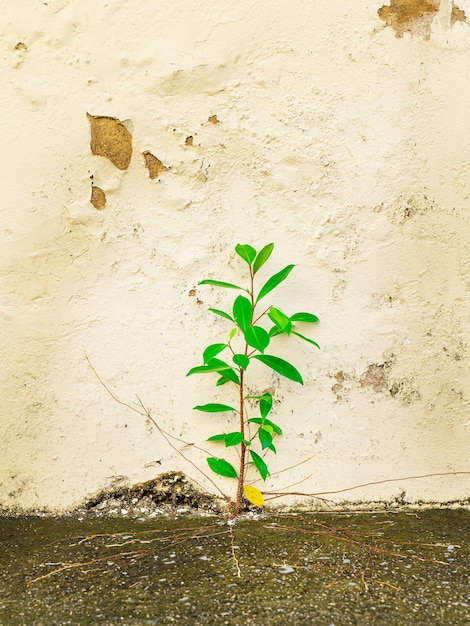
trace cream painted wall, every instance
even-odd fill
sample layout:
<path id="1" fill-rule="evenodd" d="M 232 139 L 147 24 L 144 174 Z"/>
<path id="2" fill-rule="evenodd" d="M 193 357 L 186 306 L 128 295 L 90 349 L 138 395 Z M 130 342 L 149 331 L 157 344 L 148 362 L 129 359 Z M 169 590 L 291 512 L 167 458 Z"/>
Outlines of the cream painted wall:
<path id="1" fill-rule="evenodd" d="M 228 328 L 206 311 L 208 306 L 224 306 L 224 295 L 196 284 L 203 277 L 237 280 L 242 266 L 231 251 L 238 241 L 259 246 L 274 240 L 272 272 L 291 262 L 298 265 L 275 301 L 283 308 L 316 312 L 322 322 L 311 334 L 322 346 L 321 353 L 307 345 L 281 344 L 277 353 L 292 360 L 305 375 L 304 388 L 264 373 L 260 384 L 276 386 L 276 417 L 285 430 L 266 490 L 279 489 L 306 479 L 294 488 L 306 492 L 335 491 L 368 482 L 435 473 L 470 471 L 469 456 L 470 124 L 470 2 L 454 2 L 466 19 L 451 21 L 451 2 L 443 0 L 424 33 L 417 23 L 401 37 L 379 17 L 380 2 L 343 0 L 332 3 L 316 0 L 219 2 L 180 0 L 170 2 L 71 0 L 1 2 L 0 16 L 2 139 L 1 164 L 0 335 L 2 354 L 0 469 L 0 506 L 12 510 L 67 510 L 101 488 L 120 480 L 134 483 L 168 470 L 180 470 L 205 483 L 142 419 L 112 401 L 95 378 L 84 356 L 84 348 L 98 372 L 120 398 L 131 403 L 138 394 L 166 430 L 198 445 L 219 429 L 215 416 L 200 416 L 190 408 L 213 399 L 228 400 L 225 389 L 217 397 L 211 380 L 185 376 L 209 341 L 223 339 Z M 338 494 L 336 500 L 388 500 L 405 491 L 407 501 L 460 501 L 470 496 L 469 474 L 387 482 Z M 132 135 L 133 158 L 125 171 L 91 152 L 88 114 L 123 120 Z M 142 153 L 149 150 L 167 169 L 151 180 Z M 106 206 L 98 211 L 90 202 L 92 180 L 106 194 Z M 303 464 L 276 477 L 275 472 L 305 460 Z M 204 465 L 204 458 L 196 453 L 190 459 Z"/>

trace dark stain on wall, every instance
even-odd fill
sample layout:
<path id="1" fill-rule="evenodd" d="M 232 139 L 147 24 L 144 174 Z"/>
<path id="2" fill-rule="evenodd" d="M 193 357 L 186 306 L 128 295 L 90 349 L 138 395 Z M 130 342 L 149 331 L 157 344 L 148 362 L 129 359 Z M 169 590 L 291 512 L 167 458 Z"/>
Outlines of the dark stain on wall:
<path id="1" fill-rule="evenodd" d="M 164 165 L 160 160 L 149 151 L 145 151 L 143 154 L 145 160 L 145 164 L 148 169 L 149 173 L 149 178 L 154 179 L 158 177 L 160 173 L 169 169 L 169 168 Z"/>
<path id="2" fill-rule="evenodd" d="M 102 116 L 94 116 L 86 113 L 90 123 L 91 135 L 91 150 L 94 155 L 102 156 L 108 159 L 120 170 L 126 170 L 129 166 L 132 155 L 132 135 L 121 121 L 115 118 Z"/>
<path id="3" fill-rule="evenodd" d="M 440 6 L 440 0 L 391 0 L 389 6 L 385 5 L 378 10 L 379 17 L 390 27 L 394 29 L 397 38 L 403 37 L 404 33 L 409 33 L 413 35 L 422 35 L 425 39 L 429 39 L 430 33 L 431 23 Z M 452 4 L 451 25 L 457 21 L 466 21 L 466 13 Z"/>

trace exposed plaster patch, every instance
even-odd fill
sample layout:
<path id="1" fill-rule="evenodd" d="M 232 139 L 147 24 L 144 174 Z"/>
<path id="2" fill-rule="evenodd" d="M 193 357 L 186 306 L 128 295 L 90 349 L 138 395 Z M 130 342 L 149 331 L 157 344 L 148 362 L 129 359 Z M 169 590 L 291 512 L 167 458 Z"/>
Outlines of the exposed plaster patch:
<path id="1" fill-rule="evenodd" d="M 25 61 L 28 50 L 27 45 L 23 42 L 18 42 L 14 48 L 15 51 L 13 57 L 14 59 L 13 64 L 13 68 L 18 69 L 23 63 Z"/>
<path id="2" fill-rule="evenodd" d="M 203 303 L 203 301 L 198 298 L 196 289 L 190 289 L 188 295 L 191 297 L 196 297 L 196 301 L 198 305 L 204 304 Z"/>
<path id="3" fill-rule="evenodd" d="M 92 191 L 90 201 L 93 206 L 98 210 L 104 209 L 106 205 L 106 196 L 104 192 L 101 188 L 92 185 Z"/>
<path id="4" fill-rule="evenodd" d="M 350 393 L 354 385 L 358 384 L 362 389 L 369 388 L 378 393 L 385 393 L 407 405 L 412 403 L 421 399 L 421 395 L 417 389 L 413 378 L 404 378 L 397 380 L 391 379 L 390 373 L 394 360 L 394 355 L 390 355 L 383 363 L 377 363 L 369 364 L 367 368 L 359 377 L 355 374 L 346 372 L 342 370 L 337 372 L 332 376 L 336 381 L 331 388 L 332 392 L 336 395 L 336 402 L 348 402 Z"/>
<path id="5" fill-rule="evenodd" d="M 342 371 L 338 371 L 334 376 L 336 383 L 332 386 L 331 390 L 336 396 L 336 400 L 339 402 L 344 399 L 343 392 L 349 390 L 344 388 L 346 378 L 347 378 L 346 374 Z"/>
<path id="6" fill-rule="evenodd" d="M 389 388 L 389 392 L 391 396 L 400 400 L 404 405 L 409 405 L 413 402 L 421 399 L 421 395 L 417 389 L 416 389 L 412 379 L 405 379 L 393 382 Z"/>
<path id="7" fill-rule="evenodd" d="M 213 115 L 208 118 L 208 122 L 213 123 L 211 124 L 216 124 L 220 123 L 220 120 L 218 120 L 217 115 Z"/>
<path id="8" fill-rule="evenodd" d="M 149 151 L 145 151 L 143 154 L 145 160 L 145 164 L 148 169 L 149 173 L 149 178 L 154 179 L 158 177 L 160 173 L 169 169 L 156 157 Z"/>
<path id="9" fill-rule="evenodd" d="M 394 29 L 397 38 L 403 37 L 404 33 L 423 36 L 426 41 L 430 38 L 432 21 L 439 10 L 441 4 L 441 0 L 391 0 L 390 5 L 385 5 L 378 10 L 379 17 L 390 27 Z M 450 18 L 450 26 L 458 21 L 465 22 L 466 18 L 465 12 L 452 3 Z"/>
<path id="10" fill-rule="evenodd" d="M 451 20 L 451 24 L 453 24 L 457 22 L 466 22 L 467 20 L 466 16 L 465 11 L 457 7 L 453 4 L 452 7 Z"/>
<path id="11" fill-rule="evenodd" d="M 86 113 L 90 123 L 91 135 L 91 150 L 94 155 L 102 156 L 108 159 L 120 170 L 126 170 L 129 166 L 132 155 L 132 135 L 126 127 L 123 122 L 115 118 L 102 116 L 94 116 Z"/>
<path id="12" fill-rule="evenodd" d="M 400 195 L 392 204 L 382 204 L 374 210 L 378 212 L 383 210 L 388 214 L 391 221 L 394 225 L 402 226 L 410 220 L 419 216 L 423 216 L 432 213 L 436 211 L 436 205 L 434 201 L 428 197 L 427 192 L 420 193 L 413 193 Z"/>
<path id="13" fill-rule="evenodd" d="M 443 349 L 444 354 L 448 357 L 451 358 L 456 361 L 460 361 L 462 359 L 462 355 L 461 354 L 457 352 L 453 352 L 448 349 L 448 348 L 444 346 Z"/>
<path id="14" fill-rule="evenodd" d="M 360 379 L 360 386 L 362 387 L 371 386 L 375 392 L 380 392 L 387 387 L 387 380 L 384 371 L 384 364 L 371 364 L 363 374 Z"/>
<path id="15" fill-rule="evenodd" d="M 193 146 L 193 136 L 188 136 L 185 141 L 185 145 L 189 146 Z"/>

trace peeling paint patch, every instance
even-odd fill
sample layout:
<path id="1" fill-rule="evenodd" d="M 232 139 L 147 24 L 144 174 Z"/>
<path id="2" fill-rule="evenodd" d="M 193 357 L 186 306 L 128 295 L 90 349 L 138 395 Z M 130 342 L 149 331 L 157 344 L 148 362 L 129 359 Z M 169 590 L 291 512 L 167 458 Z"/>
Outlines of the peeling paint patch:
<path id="1" fill-rule="evenodd" d="M 390 5 L 384 5 L 378 11 L 378 15 L 386 24 L 394 30 L 397 38 L 403 37 L 404 33 L 423 36 L 427 40 L 429 39 L 431 30 L 431 24 L 440 7 L 440 0 L 391 0 Z M 453 2 L 450 20 L 451 25 L 458 21 L 466 22 L 466 16 L 464 11 L 460 9 Z"/>
<path id="2" fill-rule="evenodd" d="M 334 394 L 335 394 L 338 401 L 341 400 L 341 391 L 343 390 L 344 374 L 341 370 L 335 374 L 335 378 L 337 382 L 333 385 L 331 389 Z"/>
<path id="3" fill-rule="evenodd" d="M 169 168 L 165 166 L 162 162 L 149 151 L 145 151 L 143 154 L 145 160 L 145 164 L 148 169 L 149 173 L 149 178 L 154 179 L 159 176 L 161 172 L 169 170 Z"/>
<path id="4" fill-rule="evenodd" d="M 457 22 L 466 22 L 467 20 L 465 12 L 461 9 L 457 7 L 453 4 L 452 6 L 451 21 L 451 25 Z"/>
<path id="5" fill-rule="evenodd" d="M 389 218 L 394 225 L 402 226 L 410 220 L 419 218 L 436 212 L 439 208 L 434 200 L 428 196 L 427 192 L 421 193 L 401 194 L 396 200 L 389 204 L 383 204 L 375 209 L 378 213 L 383 210 L 389 215 Z"/>
<path id="6" fill-rule="evenodd" d="M 403 404 L 408 405 L 412 404 L 412 403 L 421 399 L 421 395 L 414 385 L 413 380 L 409 379 L 402 379 L 402 380 L 393 382 L 389 388 L 389 392 L 391 396 L 400 400 Z"/>
<path id="7" fill-rule="evenodd" d="M 94 155 L 102 156 L 108 159 L 120 170 L 126 170 L 129 166 L 132 155 L 132 135 L 123 123 L 119 120 L 115 118 L 102 116 L 94 116 L 86 113 L 90 123 L 91 135 L 91 150 Z"/>
<path id="8" fill-rule="evenodd" d="M 332 392 L 336 395 L 336 401 L 340 402 L 347 399 L 347 395 L 350 390 L 346 384 L 346 380 L 350 377 L 342 370 L 335 373 L 334 377 L 336 381 L 334 385 L 331 388 Z"/>
<path id="9" fill-rule="evenodd" d="M 193 136 L 188 136 L 185 141 L 185 145 L 189 146 L 193 146 Z"/>
<path id="10" fill-rule="evenodd" d="M 421 400 L 421 395 L 416 385 L 414 377 L 410 377 L 397 379 L 391 377 L 391 370 L 394 360 L 394 355 L 392 354 L 382 363 L 373 363 L 368 365 L 366 370 L 359 376 L 351 372 L 340 370 L 331 376 L 335 381 L 330 390 L 336 395 L 336 402 L 342 403 L 349 402 L 351 391 L 358 386 L 363 389 L 369 389 L 379 394 L 385 393 L 385 395 L 399 401 L 406 406 Z M 375 402 L 371 398 L 370 402 Z"/>
<path id="11" fill-rule="evenodd" d="M 220 123 L 220 120 L 218 120 L 217 115 L 213 115 L 208 118 L 208 122 L 213 123 L 211 124 L 216 124 Z"/>
<path id="12" fill-rule="evenodd" d="M 92 191 L 90 201 L 93 206 L 98 210 L 104 209 L 106 205 L 106 196 L 104 192 L 101 188 L 92 185 Z"/>
<path id="13" fill-rule="evenodd" d="M 370 364 L 360 379 L 360 386 L 365 387 L 370 386 L 374 391 L 379 392 L 383 391 L 387 386 L 387 380 L 384 371 L 384 364 Z"/>

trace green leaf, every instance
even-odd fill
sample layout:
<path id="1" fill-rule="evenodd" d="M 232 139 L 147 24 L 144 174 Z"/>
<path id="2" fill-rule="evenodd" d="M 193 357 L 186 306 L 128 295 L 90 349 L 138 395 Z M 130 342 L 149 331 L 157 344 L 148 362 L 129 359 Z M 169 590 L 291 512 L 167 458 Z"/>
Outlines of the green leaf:
<path id="1" fill-rule="evenodd" d="M 283 376 L 298 383 L 303 384 L 303 380 L 301 375 L 295 367 L 286 361 L 278 357 L 273 356 L 269 355 L 255 355 L 252 357 L 257 359 L 269 367 Z"/>
<path id="2" fill-rule="evenodd" d="M 244 287 L 238 286 L 231 283 L 226 283 L 228 282 L 206 279 L 199 282 L 198 285 L 210 285 L 225 288 L 235 289 L 247 291 Z"/>
<path id="3" fill-rule="evenodd" d="M 234 369 L 229 365 L 219 359 L 213 358 L 205 365 L 192 368 L 187 374 L 187 376 L 194 374 L 203 374 L 208 373 L 217 372 L 223 375 L 223 377 L 228 379 L 234 382 L 239 385 L 240 381 L 238 376 Z"/>
<path id="4" fill-rule="evenodd" d="M 293 322 L 301 322 L 314 323 L 319 322 L 319 318 L 317 316 L 310 313 L 303 312 L 299 312 L 291 316 L 290 319 Z"/>
<path id="5" fill-rule="evenodd" d="M 228 379 L 238 385 L 240 385 L 240 380 L 238 375 L 234 369 L 230 366 L 222 361 L 216 359 L 212 359 L 208 364 L 209 367 L 215 362 L 219 363 L 219 369 L 215 370 L 219 372 L 223 377 Z"/>
<path id="6" fill-rule="evenodd" d="M 193 374 L 204 374 L 208 373 L 219 372 L 219 368 L 209 367 L 208 365 L 204 365 L 202 366 L 198 366 L 191 368 L 189 372 L 185 376 L 189 376 Z"/>
<path id="7" fill-rule="evenodd" d="M 233 315 L 235 323 L 239 326 L 242 331 L 244 331 L 250 326 L 252 314 L 252 306 L 250 300 L 240 294 L 235 300 L 233 306 Z"/>
<path id="8" fill-rule="evenodd" d="M 200 411 L 213 413 L 220 412 L 233 411 L 237 412 L 236 408 L 223 404 L 213 403 L 209 403 L 204 405 L 200 405 L 193 407 L 193 410 L 198 410 Z"/>
<path id="9" fill-rule="evenodd" d="M 295 331 L 292 331 L 292 335 L 293 334 L 310 343 L 314 345 L 319 349 L 320 349 L 320 347 L 318 343 L 311 339 L 306 337 L 303 335 Z"/>
<path id="10" fill-rule="evenodd" d="M 263 353 L 266 348 L 270 343 L 270 339 L 268 334 L 263 327 L 256 326 L 248 326 L 244 333 L 245 339 L 248 345 Z"/>
<path id="11" fill-rule="evenodd" d="M 225 443 L 225 439 L 226 435 L 224 434 L 219 434 L 210 437 L 205 441 L 224 441 Z"/>
<path id="12" fill-rule="evenodd" d="M 234 432 L 227 434 L 225 437 L 225 446 L 227 447 L 239 445 L 242 441 L 243 440 L 243 436 L 241 432 Z"/>
<path id="13" fill-rule="evenodd" d="M 272 428 L 273 432 L 274 432 L 279 435 L 282 435 L 282 431 L 281 428 L 271 421 L 266 419 L 260 418 L 249 418 L 248 422 L 257 424 L 267 428 L 267 427 Z"/>
<path id="14" fill-rule="evenodd" d="M 197 373 L 204 373 L 221 372 L 225 370 L 231 369 L 231 367 L 222 361 L 214 358 L 204 365 L 195 367 L 190 370 L 187 374 L 187 376 Z"/>
<path id="15" fill-rule="evenodd" d="M 223 459 L 219 459 L 212 457 L 208 457 L 207 462 L 211 470 L 217 474 L 223 476 L 231 478 L 237 478 L 237 473 L 233 466 L 229 463 Z"/>
<path id="16" fill-rule="evenodd" d="M 246 396 L 246 399 L 255 399 L 259 400 L 260 410 L 263 419 L 268 415 L 272 407 L 273 401 L 272 395 L 267 392 L 262 395 L 254 396 Z"/>
<path id="17" fill-rule="evenodd" d="M 292 328 L 292 322 L 289 318 L 284 312 L 279 309 L 275 307 L 271 306 L 268 313 L 268 316 L 275 325 L 280 330 L 289 334 Z"/>
<path id="18" fill-rule="evenodd" d="M 208 310 L 219 316 L 220 316 L 233 322 L 234 321 L 232 317 L 227 313 L 218 309 L 210 308 Z"/>
<path id="19" fill-rule="evenodd" d="M 268 333 L 270 337 L 278 336 L 279 335 L 283 334 L 284 331 L 281 331 L 277 326 L 273 326 Z"/>
<path id="20" fill-rule="evenodd" d="M 271 433 L 267 430 L 262 427 L 258 429 L 258 437 L 260 441 L 263 450 L 267 448 L 271 450 L 276 454 L 276 449 L 273 443 L 273 439 Z"/>
<path id="21" fill-rule="evenodd" d="M 295 266 L 293 265 L 289 265 L 279 272 L 271 277 L 263 286 L 260 291 L 256 300 L 257 303 L 260 300 L 282 282 L 284 281 Z"/>
<path id="22" fill-rule="evenodd" d="M 251 246 L 247 244 L 238 244 L 235 248 L 236 253 L 244 260 L 250 265 L 251 265 L 254 260 L 256 256 L 256 250 Z"/>
<path id="23" fill-rule="evenodd" d="M 274 244 L 270 243 L 263 247 L 261 251 L 257 255 L 253 265 L 253 273 L 255 274 L 265 263 L 269 258 L 274 248 Z"/>
<path id="24" fill-rule="evenodd" d="M 231 382 L 230 379 L 227 378 L 223 376 L 219 378 L 216 383 L 216 386 L 221 386 L 229 382 Z"/>
<path id="25" fill-rule="evenodd" d="M 263 480 L 266 480 L 267 476 L 269 476 L 269 471 L 267 466 L 263 459 L 256 453 L 250 449 L 250 453 L 252 461 L 255 466 L 260 474 Z"/>
<path id="26" fill-rule="evenodd" d="M 218 434 L 210 437 L 206 440 L 212 442 L 223 441 L 226 447 L 234 446 L 238 445 L 242 442 L 243 438 L 242 433 L 238 432 L 234 432 L 227 434 Z"/>
<path id="27" fill-rule="evenodd" d="M 267 418 L 266 417 L 269 413 L 270 412 L 272 407 L 273 401 L 272 395 L 269 393 L 265 393 L 260 398 L 259 407 L 260 405 L 260 411 L 263 418 Z"/>
<path id="28" fill-rule="evenodd" d="M 227 344 L 217 343 L 219 344 L 213 344 L 209 346 L 204 350 L 203 355 L 203 360 L 204 364 L 207 364 L 211 359 L 224 350 L 227 346 Z"/>
<path id="29" fill-rule="evenodd" d="M 233 328 L 229 335 L 229 341 L 231 341 L 233 339 L 237 332 L 237 329 L 235 328 Z"/>
<path id="30" fill-rule="evenodd" d="M 250 359 L 244 354 L 236 354 L 234 355 L 233 356 L 233 362 L 244 370 L 246 370 L 250 362 Z"/>

